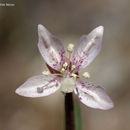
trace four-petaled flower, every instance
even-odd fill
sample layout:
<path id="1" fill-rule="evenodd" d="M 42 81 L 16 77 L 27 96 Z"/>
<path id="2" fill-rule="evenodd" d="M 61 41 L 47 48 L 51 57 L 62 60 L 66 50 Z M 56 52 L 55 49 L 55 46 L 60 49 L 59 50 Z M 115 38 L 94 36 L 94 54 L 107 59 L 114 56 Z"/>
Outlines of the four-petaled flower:
<path id="1" fill-rule="evenodd" d="M 86 105 L 93 108 L 107 110 L 107 109 L 111 109 L 114 105 L 112 101 L 106 93 L 104 89 L 104 88 L 101 87 L 90 82 L 81 80 L 78 71 L 88 66 L 94 59 L 97 56 L 101 49 L 102 39 L 104 29 L 102 25 L 96 28 L 91 32 L 87 35 L 83 35 L 80 39 L 75 48 L 73 44 L 69 44 L 67 48 L 68 53 L 68 57 L 65 56 L 65 51 L 63 46 L 60 40 L 55 36 L 50 33 L 44 26 L 40 25 L 38 25 L 38 34 L 39 38 L 38 45 L 39 50 L 48 67 L 49 71 L 44 71 L 42 75 L 38 75 L 30 78 L 16 90 L 16 93 L 22 96 L 29 97 L 40 97 L 49 95 L 55 92 L 60 88 L 63 93 L 69 93 L 74 91 L 77 96 L 78 96 L 80 101 Z M 90 77 L 89 73 L 85 72 L 82 76 L 86 79 Z"/>

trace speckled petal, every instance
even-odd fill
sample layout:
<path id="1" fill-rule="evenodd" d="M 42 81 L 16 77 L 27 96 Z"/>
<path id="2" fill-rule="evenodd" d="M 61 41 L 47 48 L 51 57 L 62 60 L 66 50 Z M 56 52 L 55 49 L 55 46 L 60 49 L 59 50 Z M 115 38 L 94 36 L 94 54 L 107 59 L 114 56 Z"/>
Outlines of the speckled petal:
<path id="1" fill-rule="evenodd" d="M 112 101 L 105 91 L 104 88 L 101 87 L 90 82 L 78 81 L 76 83 L 76 87 L 74 91 L 78 96 L 81 102 L 89 107 L 90 107 L 98 109 L 106 110 L 110 109 L 114 107 L 114 105 Z"/>
<path id="2" fill-rule="evenodd" d="M 16 93 L 19 95 L 27 97 L 38 97 L 47 96 L 55 92 L 59 89 L 61 84 L 60 85 L 60 81 L 58 77 L 50 75 L 48 76 L 40 75 L 38 75 L 30 78 L 23 84 L 18 88 L 16 89 Z"/>
<path id="3" fill-rule="evenodd" d="M 100 26 L 96 28 L 91 32 L 87 35 L 83 35 L 80 39 L 77 45 L 76 45 L 72 59 L 72 65 L 75 65 L 76 67 L 75 71 L 77 71 L 86 67 L 90 64 L 99 53 L 101 49 L 102 39 L 104 28 L 103 26 Z"/>
<path id="4" fill-rule="evenodd" d="M 38 34 L 39 36 L 38 47 L 41 54 L 47 64 L 54 69 L 59 71 L 61 68 L 65 60 L 65 52 L 64 47 L 61 42 L 57 37 L 53 35 L 42 25 L 38 25 Z"/>

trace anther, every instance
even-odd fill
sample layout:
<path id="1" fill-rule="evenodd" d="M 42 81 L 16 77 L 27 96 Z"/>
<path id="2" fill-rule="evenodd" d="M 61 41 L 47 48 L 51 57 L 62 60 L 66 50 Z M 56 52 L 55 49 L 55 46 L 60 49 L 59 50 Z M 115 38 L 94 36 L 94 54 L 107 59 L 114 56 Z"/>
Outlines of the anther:
<path id="1" fill-rule="evenodd" d="M 85 72 L 81 75 L 85 78 L 90 78 L 90 74 L 87 72 Z"/>
<path id="2" fill-rule="evenodd" d="M 68 65 L 68 63 L 66 61 L 63 65 L 64 68 L 65 66 L 65 69 Z"/>
<path id="3" fill-rule="evenodd" d="M 70 43 L 67 48 L 67 51 L 71 53 L 72 53 L 74 48 L 74 44 Z"/>
<path id="4" fill-rule="evenodd" d="M 73 70 L 77 67 L 75 65 L 72 65 L 71 70 Z"/>
<path id="5" fill-rule="evenodd" d="M 63 67 L 60 72 L 63 73 L 65 70 Z"/>
<path id="6" fill-rule="evenodd" d="M 78 77 L 77 76 L 77 75 L 73 73 L 70 75 L 74 78 Z"/>
<path id="7" fill-rule="evenodd" d="M 48 71 L 43 71 L 42 74 L 46 76 L 47 76 L 51 73 Z"/>

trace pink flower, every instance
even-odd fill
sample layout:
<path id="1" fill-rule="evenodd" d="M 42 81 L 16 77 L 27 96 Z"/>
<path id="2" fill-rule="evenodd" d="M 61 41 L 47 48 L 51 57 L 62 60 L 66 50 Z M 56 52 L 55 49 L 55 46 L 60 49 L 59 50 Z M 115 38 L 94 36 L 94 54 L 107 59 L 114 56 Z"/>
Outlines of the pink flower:
<path id="1" fill-rule="evenodd" d="M 102 39 L 104 29 L 102 25 L 96 28 L 91 32 L 87 35 L 83 35 L 80 39 L 78 43 L 74 48 L 74 44 L 69 44 L 67 49 L 68 53 L 68 57 L 65 56 L 65 51 L 64 47 L 59 39 L 55 36 L 50 33 L 44 26 L 40 25 L 38 25 L 38 32 L 39 38 L 38 47 L 41 54 L 46 63 L 49 70 L 50 71 L 44 71 L 42 75 L 38 75 L 30 78 L 16 90 L 16 93 L 22 96 L 29 97 L 38 97 L 47 96 L 55 92 L 59 89 L 64 93 L 69 93 L 74 91 L 75 93 L 79 98 L 81 102 L 89 107 L 106 110 L 111 109 L 114 105 L 112 101 L 106 93 L 104 89 L 98 85 L 96 85 L 90 82 L 81 80 L 80 78 L 84 76 L 85 80 L 90 77 L 89 73 L 87 72 L 86 72 L 81 76 L 80 77 L 78 71 L 88 66 L 95 58 L 99 53 L 101 49 Z"/>

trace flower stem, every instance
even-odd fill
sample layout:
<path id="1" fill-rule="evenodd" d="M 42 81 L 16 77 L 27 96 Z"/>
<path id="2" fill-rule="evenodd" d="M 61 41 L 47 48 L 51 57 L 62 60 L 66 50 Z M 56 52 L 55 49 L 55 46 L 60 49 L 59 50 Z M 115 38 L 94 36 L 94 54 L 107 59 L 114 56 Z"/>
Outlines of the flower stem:
<path id="1" fill-rule="evenodd" d="M 72 93 L 66 93 L 65 98 L 65 112 L 66 126 L 66 130 L 75 130 L 74 117 L 74 112 L 73 99 Z"/>
<path id="2" fill-rule="evenodd" d="M 82 130 L 82 121 L 80 109 L 80 105 L 76 99 L 74 103 L 75 119 L 75 130 Z"/>

